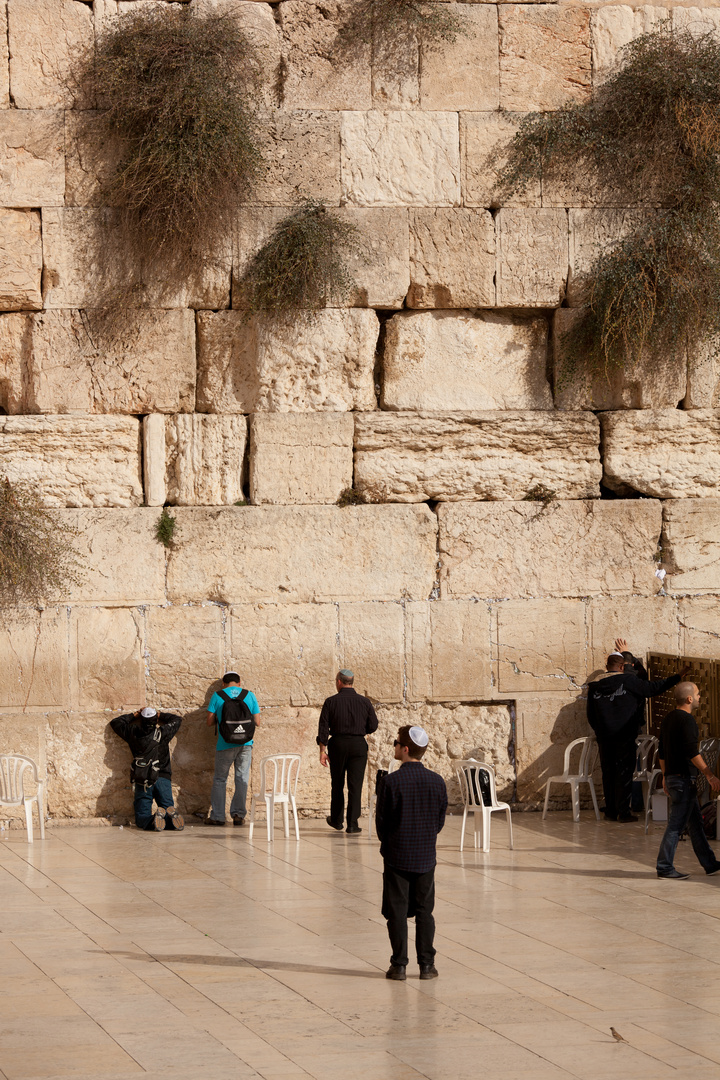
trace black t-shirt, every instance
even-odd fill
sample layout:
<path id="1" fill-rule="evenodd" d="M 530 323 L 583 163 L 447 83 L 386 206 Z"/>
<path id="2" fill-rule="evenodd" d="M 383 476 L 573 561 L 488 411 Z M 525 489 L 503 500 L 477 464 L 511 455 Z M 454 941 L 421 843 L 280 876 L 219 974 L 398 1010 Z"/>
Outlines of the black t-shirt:
<path id="1" fill-rule="evenodd" d="M 692 714 L 680 709 L 675 709 L 664 718 L 661 724 L 659 739 L 659 758 L 665 762 L 665 775 L 676 775 L 686 777 L 697 776 L 697 769 L 690 764 L 690 760 L 698 754 L 698 728 Z"/>

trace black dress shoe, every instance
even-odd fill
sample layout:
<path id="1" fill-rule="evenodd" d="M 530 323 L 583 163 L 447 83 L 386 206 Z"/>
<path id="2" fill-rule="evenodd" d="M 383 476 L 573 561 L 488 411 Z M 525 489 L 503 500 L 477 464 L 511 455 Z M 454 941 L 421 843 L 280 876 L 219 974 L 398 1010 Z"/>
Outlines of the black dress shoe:
<path id="1" fill-rule="evenodd" d="M 438 977 L 438 972 L 433 963 L 429 964 L 420 964 L 420 974 L 419 978 L 422 980 L 430 980 Z"/>
<path id="2" fill-rule="evenodd" d="M 406 966 L 402 965 L 396 965 L 391 962 L 390 966 L 385 975 L 386 979 L 398 981 L 406 981 Z"/>
<path id="3" fill-rule="evenodd" d="M 357 826 L 351 826 L 346 829 L 347 834 L 358 834 L 362 832 L 361 827 Z"/>
<path id="4" fill-rule="evenodd" d="M 627 823 L 636 822 L 639 820 L 637 816 L 629 813 L 619 814 L 617 818 L 618 822 L 623 823 Z"/>
<path id="5" fill-rule="evenodd" d="M 705 869 L 706 875 L 711 875 L 717 873 L 720 869 L 720 861 L 716 861 L 714 866 Z"/>
<path id="6" fill-rule="evenodd" d="M 682 873 L 673 868 L 673 869 L 667 872 L 662 872 L 658 871 L 657 874 L 658 878 L 683 879 L 687 879 L 691 875 L 684 873 Z"/>
<path id="7" fill-rule="evenodd" d="M 326 816 L 326 822 L 329 826 L 337 831 L 343 831 L 343 825 L 338 825 L 334 823 L 330 816 Z"/>
<path id="8" fill-rule="evenodd" d="M 605 820 L 615 822 L 618 820 L 617 814 L 608 813 L 606 810 L 603 814 Z"/>

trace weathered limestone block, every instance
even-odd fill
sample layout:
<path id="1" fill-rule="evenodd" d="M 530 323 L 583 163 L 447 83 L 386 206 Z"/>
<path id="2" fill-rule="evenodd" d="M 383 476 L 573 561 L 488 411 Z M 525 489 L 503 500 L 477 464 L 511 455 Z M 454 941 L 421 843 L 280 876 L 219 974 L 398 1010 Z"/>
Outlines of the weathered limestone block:
<path id="1" fill-rule="evenodd" d="M 497 268 L 497 305 L 507 307 L 558 307 L 564 298 L 568 271 L 568 217 L 564 209 L 526 208 L 502 208 L 496 218 Z"/>
<path id="2" fill-rule="evenodd" d="M 231 602 L 333 603 L 337 601 L 419 599 L 428 596 L 434 584 L 436 555 L 436 517 L 427 507 L 375 506 L 343 507 L 246 507 L 214 509 L 178 509 L 176 516 L 184 540 L 168 556 L 168 599 L 186 602 L 207 599 Z"/>
<path id="3" fill-rule="evenodd" d="M 133 793 L 129 783 L 131 755 L 127 745 L 108 727 L 112 713 L 98 712 L 51 712 L 48 717 L 47 744 L 47 803 L 50 816 L 54 818 L 82 818 L 107 816 L 125 821 L 134 819 L 132 809 Z"/>
<path id="4" fill-rule="evenodd" d="M 588 274 L 597 257 L 611 249 L 620 241 L 637 229 L 647 215 L 642 210 L 604 209 L 569 209 L 569 267 L 567 285 L 567 302 L 572 307 L 580 306 L 587 301 L 588 283 Z"/>
<path id="5" fill-rule="evenodd" d="M 697 345 L 688 351 L 687 362 L 687 391 L 683 404 L 684 409 L 720 409 L 720 340 L 715 337 Z"/>
<path id="6" fill-rule="evenodd" d="M 262 410 L 286 412 L 366 410 L 375 408 L 374 363 L 379 324 L 375 311 L 358 309 L 325 309 L 312 316 L 285 325 L 259 315 L 247 321 L 242 312 L 203 312 L 198 314 L 198 376 L 197 409 L 202 412 L 246 413 Z"/>
<path id="7" fill-rule="evenodd" d="M 9 87 L 9 60 L 7 22 L 7 0 L 0 4 L 0 108 L 5 109 L 9 108 L 10 104 Z"/>
<path id="8" fill-rule="evenodd" d="M 150 607 L 147 613 L 147 643 L 146 647 L 148 704 L 166 711 L 183 712 L 189 708 L 207 706 L 212 692 L 221 686 L 220 680 L 225 669 L 225 650 L 223 636 L 223 612 L 215 604 Z"/>
<path id="9" fill-rule="evenodd" d="M 339 605 L 339 666 L 355 672 L 354 686 L 358 693 L 386 703 L 403 701 L 404 687 L 404 614 L 400 604 L 394 603 L 343 603 Z"/>
<path id="10" fill-rule="evenodd" d="M 343 110 L 347 109 L 368 110 L 372 106 L 370 57 L 370 44 L 355 37 L 349 48 L 342 48 L 343 29 L 352 17 L 353 0 L 326 0 L 322 3 L 311 0 L 285 0 L 278 7 L 283 43 L 283 69 L 282 96 L 283 104 L 290 108 Z"/>
<path id="11" fill-rule="evenodd" d="M 70 652 L 71 656 L 70 682 L 74 699 L 73 706 L 81 709 L 134 711 L 145 705 L 145 668 L 143 656 L 143 636 L 142 617 L 136 609 L 88 607 L 74 610 L 71 616 Z"/>
<path id="12" fill-rule="evenodd" d="M 500 204 L 497 188 L 499 173 L 506 161 L 506 156 L 503 152 L 519 129 L 523 115 L 506 112 L 469 112 L 460 114 L 460 126 L 463 202 L 465 206 L 494 207 Z M 502 204 L 510 206 L 541 206 L 541 187 L 539 181 L 530 183 L 524 193 L 514 195 Z"/>
<path id="13" fill-rule="evenodd" d="M 33 211 L 0 208 L 0 307 L 2 311 L 35 310 L 42 307 L 41 281 L 43 266 L 40 213 Z"/>
<path id="14" fill-rule="evenodd" d="M 65 178 L 64 139 L 64 113 L 60 111 L 32 111 L 20 109 L 0 111 L 0 205 L 7 207 L 23 207 L 62 205 L 64 200 Z"/>
<path id="15" fill-rule="evenodd" d="M 430 413 L 405 414 L 376 412 L 355 417 L 355 483 L 374 501 L 423 502 L 428 499 L 454 502 L 460 500 L 520 500 L 541 485 L 560 499 L 598 498 L 602 469 L 599 453 L 599 425 L 595 418 L 583 413 L 563 414 L 548 412 L 489 412 L 444 418 Z"/>
<path id="16" fill-rule="evenodd" d="M 634 655 L 644 659 L 650 651 L 678 655 L 679 645 L 679 629 L 676 602 L 667 596 L 659 595 L 654 597 L 605 597 L 592 599 L 589 610 L 590 657 L 588 664 L 589 671 L 598 673 L 605 670 L 607 656 L 615 649 L 614 642 L 619 637 L 628 641 L 628 646 Z"/>
<path id="17" fill-rule="evenodd" d="M 185 310 L 138 311 L 126 319 L 118 333 L 107 340 L 92 311 L 53 310 L 35 314 L 11 314 L 0 316 L 0 369 L 8 385 L 6 412 L 11 413 L 99 413 L 114 412 L 137 414 L 151 411 L 186 412 L 194 408 L 195 384 L 195 329 L 193 312 Z"/>
<path id="18" fill-rule="evenodd" d="M 575 739 L 593 734 L 586 719 L 586 701 L 576 689 L 561 692 L 543 693 L 520 693 L 515 697 L 516 717 L 515 757 L 517 770 L 517 795 L 520 802 L 543 804 L 546 783 L 550 776 L 561 774 L 565 747 Z M 553 785 L 551 789 L 551 805 L 559 800 L 566 804 L 570 788 Z M 596 775 L 596 789 L 599 797 L 601 792 Z"/>
<path id="19" fill-rule="evenodd" d="M 353 484 L 353 417 L 348 413 L 287 414 L 257 413 L 250 420 L 250 499 L 253 504 L 283 504 L 336 503 L 341 493 Z"/>
<path id="20" fill-rule="evenodd" d="M 320 706 L 327 696 L 335 692 L 334 680 L 337 669 L 336 646 L 338 621 L 336 605 L 328 603 L 274 604 L 263 603 L 234 604 L 230 612 L 230 648 L 231 662 L 255 694 L 261 706 L 269 705 Z"/>
<path id="21" fill-rule="evenodd" d="M 675 409 L 655 409 L 642 411 L 608 412 L 601 415 L 604 452 L 604 484 L 621 494 L 635 491 L 656 498 L 684 498 L 720 496 L 720 411 L 710 409 L 686 411 Z"/>
<path id="22" fill-rule="evenodd" d="M 151 415 L 144 418 L 144 463 L 146 504 L 151 505 L 215 506 L 232 504 L 243 497 L 243 468 L 247 434 L 247 422 L 244 416 L 193 413 L 168 416 Z"/>
<path id="23" fill-rule="evenodd" d="M 216 12 L 222 14 L 232 15 L 255 50 L 258 63 L 262 97 L 266 103 L 277 104 L 277 91 L 281 65 L 282 54 L 280 33 L 270 4 L 253 0 L 191 0 L 191 11 L 200 15 Z"/>
<path id="24" fill-rule="evenodd" d="M 685 498 L 663 502 L 663 533 L 662 538 L 663 566 L 668 572 L 667 587 L 672 593 L 693 592 L 720 592 L 720 499 L 712 498 L 695 499 Z"/>
<path id="25" fill-rule="evenodd" d="M 456 761 L 472 756 L 493 765 L 495 769 L 499 797 L 505 799 L 513 795 L 515 783 L 515 770 L 510 754 L 512 727 L 508 705 L 477 705 L 448 703 L 444 704 L 412 704 L 408 706 L 383 706 L 378 709 L 379 728 L 376 734 L 371 737 L 368 770 L 372 776 L 377 768 L 387 768 L 388 761 L 393 755 L 393 740 L 397 735 L 398 728 L 405 725 L 418 725 L 424 727 L 431 740 L 422 761 L 427 767 L 443 776 L 447 784 L 449 803 L 454 806 L 463 803 L 454 769 Z"/>
<path id="26" fill-rule="evenodd" d="M 341 114 L 323 111 L 294 110 L 272 112 L 268 117 L 265 134 L 266 172 L 258 183 L 252 201 L 267 205 L 292 205 L 302 195 L 324 200 L 329 205 L 338 205 L 340 201 L 340 134 Z"/>
<path id="27" fill-rule="evenodd" d="M 109 205 L 109 198 L 104 189 L 113 177 L 122 157 L 124 143 L 118 138 L 109 138 L 103 124 L 102 112 L 94 110 L 70 111 L 65 112 L 65 207 L 97 207 Z"/>
<path id="28" fill-rule="evenodd" d="M 365 206 L 413 205 L 418 206 L 455 206 L 460 204 L 460 172 L 458 118 L 456 113 L 432 112 L 343 112 L 341 127 L 341 184 L 343 201 L 352 205 Z"/>
<path id="29" fill-rule="evenodd" d="M 132 509 L 88 509 L 55 511 L 58 519 L 76 529 L 79 534 L 73 543 L 82 562 L 81 582 L 56 599 L 68 602 L 126 606 L 165 602 L 165 548 L 154 538 L 158 512 L 155 508 L 140 507 Z"/>
<path id="30" fill-rule="evenodd" d="M 25 612 L 6 610 L 0 623 L 0 668 L 3 674 L 0 680 L 0 708 L 18 708 L 33 707 L 60 708 L 67 707 L 68 683 L 68 639 L 67 612 L 61 608 L 47 608 L 42 611 L 33 610 Z"/>
<path id="31" fill-rule="evenodd" d="M 679 602 L 680 640 L 679 655 L 715 659 L 720 655 L 720 628 L 718 620 L 719 603 L 717 597 L 683 597 Z"/>
<path id="32" fill-rule="evenodd" d="M 410 211 L 410 286 L 407 303 L 410 308 L 469 308 L 495 306 L 495 232 L 493 219 L 489 211 L 459 208 L 433 209 Z"/>
<path id="33" fill-rule="evenodd" d="M 502 4 L 499 8 L 500 56 L 500 105 L 502 109 L 525 111 L 555 109 L 569 102 L 585 101 L 589 93 L 591 82 L 590 14 L 586 8 L 563 5 L 539 4 L 532 6 L 516 4 Z"/>
<path id="34" fill-rule="evenodd" d="M 612 5 L 601 7 L 592 13 L 592 59 L 593 81 L 595 85 L 604 81 L 616 66 L 621 49 L 637 37 L 653 31 L 659 23 L 671 14 L 670 8 L 646 4 L 635 8 L 625 5 Z"/>
<path id="35" fill-rule="evenodd" d="M 720 13 L 716 7 L 711 5 L 705 7 L 701 5 L 685 8 L 673 8 L 671 11 L 673 30 L 689 30 L 695 37 L 716 32 L 720 26 Z"/>
<path id="36" fill-rule="evenodd" d="M 90 6 L 77 0 L 8 0 L 8 19 L 10 62 L 10 88 L 15 106 L 20 109 L 42 109 L 62 106 L 71 107 L 75 104 L 76 92 L 70 75 L 74 66 L 93 46 L 93 14 Z"/>
<path id="37" fill-rule="evenodd" d="M 89 308 L 106 306 L 132 283 L 134 270 L 130 263 L 117 212 L 111 209 L 49 208 L 43 211 L 44 307 L 49 308 Z M 160 267 L 153 279 L 132 291 L 131 306 L 163 308 L 206 308 L 217 309 L 230 306 L 231 249 L 217 250 L 194 272 L 190 272 L 182 284 L 166 282 Z"/>
<path id="38" fill-rule="evenodd" d="M 434 311 L 425 313 L 402 312 L 387 323 L 384 365 L 383 404 L 386 409 L 432 410 L 441 412 L 498 409 L 552 409 L 552 396 L 545 372 L 547 341 L 547 324 L 543 318 L 524 319 L 486 312 L 475 314 L 453 311 Z"/>
<path id="39" fill-rule="evenodd" d="M 441 49 L 423 51 L 420 73 L 420 103 L 423 110 L 468 110 L 495 109 L 499 107 L 498 9 L 493 5 L 472 5 L 465 3 L 452 3 L 451 10 L 459 16 L 467 32 L 459 34 L 454 43 L 448 43 Z"/>
<path id="40" fill-rule="evenodd" d="M 400 35 L 390 35 L 381 21 L 374 19 L 372 30 L 372 83 L 373 109 L 415 109 L 420 103 L 420 46 L 417 34 L 408 31 Z"/>
<path id="41" fill-rule="evenodd" d="M 13 481 L 28 481 L 38 486 L 47 506 L 67 506 L 124 507 L 140 505 L 143 499 L 142 482 L 140 472 L 140 429 L 138 420 L 133 417 L 99 417 L 85 416 L 0 417 L 0 473 Z"/>
<path id="42" fill-rule="evenodd" d="M 406 604 L 406 662 L 407 696 L 409 700 L 456 701 L 486 699 L 493 694 L 493 663 L 491 653 L 492 634 L 490 604 L 473 601 L 423 601 Z"/>
<path id="43" fill-rule="evenodd" d="M 661 529 L 661 505 L 650 500 L 550 502 L 546 507 L 536 503 L 449 505 L 439 507 L 441 570 L 441 595 L 447 599 L 482 597 L 520 598 L 524 597 L 610 595 L 654 595 L 657 591 L 654 560 Z"/>
<path id="44" fill-rule="evenodd" d="M 330 783 L 329 770 L 320 766 L 316 741 L 319 715 L 319 708 L 283 708 L 263 709 L 255 737 L 251 773 L 251 787 L 254 792 L 260 792 L 260 762 L 263 757 L 277 754 L 298 753 L 302 756 L 296 795 L 298 808 L 311 813 L 326 815 L 330 801 Z M 255 838 L 262 840 L 266 835 L 264 813 L 262 807 L 257 814 L 255 825 Z M 282 821 L 280 811 L 276 811 L 275 838 L 282 836 Z M 268 774 L 268 782 L 272 783 L 272 774 Z M 293 837 L 293 826 L 291 821 L 290 828 Z"/>
<path id="45" fill-rule="evenodd" d="M 39 712 L 28 713 L 25 709 L 21 711 L 0 711 L 0 744 L 3 748 L 3 753 L 16 754 L 29 757 L 36 762 L 42 776 L 45 770 L 45 754 L 47 727 L 47 715 Z M 3 805 L 0 814 L 1 819 L 19 819 L 24 827 L 25 821 L 23 808 Z M 28 791 L 33 793 L 35 789 L 27 772 L 25 776 Z M 38 818 L 34 815 L 34 828 Z"/>
<path id="46" fill-rule="evenodd" d="M 579 689 L 585 680 L 587 672 L 586 645 L 586 606 L 583 600 L 509 600 L 497 605 L 498 681 L 500 693 Z"/>
<path id="47" fill-rule="evenodd" d="M 576 361 L 565 338 L 585 313 L 577 308 L 559 308 L 554 312 L 552 333 L 555 407 L 561 410 L 607 410 L 676 407 L 685 395 L 687 383 L 687 362 L 684 353 L 671 358 L 659 356 L 647 349 L 637 363 L 605 371 L 591 370 Z"/>

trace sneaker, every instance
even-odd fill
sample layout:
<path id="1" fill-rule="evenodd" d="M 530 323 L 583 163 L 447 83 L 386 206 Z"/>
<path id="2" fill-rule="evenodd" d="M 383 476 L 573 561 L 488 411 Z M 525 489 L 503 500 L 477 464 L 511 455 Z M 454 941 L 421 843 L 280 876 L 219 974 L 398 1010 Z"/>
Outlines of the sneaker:
<path id="1" fill-rule="evenodd" d="M 211 826 L 225 827 L 227 821 L 223 820 L 222 821 L 211 818 L 207 818 L 206 823 Z"/>
<path id="2" fill-rule="evenodd" d="M 673 868 L 673 869 L 667 872 L 662 872 L 658 871 L 657 874 L 658 878 L 683 879 L 688 879 L 690 875 L 686 873 L 682 873 Z M 718 868 L 720 869 L 720 865 Z"/>
<path id="3" fill-rule="evenodd" d="M 337 831 L 343 831 L 343 827 L 342 824 L 338 825 L 334 823 L 330 816 L 326 816 L 326 822 L 329 826 Z"/>
<path id="4" fill-rule="evenodd" d="M 237 827 L 242 827 L 245 823 L 245 817 L 238 815 L 233 815 L 233 825 Z"/>
<path id="5" fill-rule="evenodd" d="M 433 963 L 429 964 L 420 964 L 420 974 L 419 978 L 422 980 L 430 980 L 438 977 L 438 972 Z"/>
<path id="6" fill-rule="evenodd" d="M 619 814 L 617 818 L 619 823 L 627 823 L 636 822 L 639 820 L 637 816 L 630 813 L 626 813 L 624 814 Z"/>
<path id="7" fill-rule="evenodd" d="M 385 975 L 386 979 L 398 981 L 406 981 L 406 965 L 397 965 L 391 962 L 390 966 Z"/>
<path id="8" fill-rule="evenodd" d="M 153 827 L 155 831 L 163 831 L 166 826 L 166 811 L 162 808 L 157 808 L 153 821 Z"/>
<path id="9" fill-rule="evenodd" d="M 704 872 L 709 876 L 714 874 L 720 871 L 720 861 L 716 860 L 715 864 L 708 869 L 707 867 Z"/>
<path id="10" fill-rule="evenodd" d="M 166 827 L 170 828 L 176 831 L 184 831 L 184 820 L 183 816 L 179 814 L 175 808 L 172 807 L 167 809 L 166 814 Z"/>

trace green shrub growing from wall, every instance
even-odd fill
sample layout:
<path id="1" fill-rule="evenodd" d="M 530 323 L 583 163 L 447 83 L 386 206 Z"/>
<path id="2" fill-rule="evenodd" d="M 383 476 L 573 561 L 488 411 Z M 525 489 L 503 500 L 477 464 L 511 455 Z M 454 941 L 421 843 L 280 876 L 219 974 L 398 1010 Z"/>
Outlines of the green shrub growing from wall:
<path id="1" fill-rule="evenodd" d="M 20 605 L 39 605 L 54 595 L 65 593 L 72 587 L 80 583 L 83 564 L 72 543 L 79 533 L 43 504 L 42 496 L 34 486 L 28 483 L 13 483 L 7 477 L 0 479 L 0 607 Z"/>
<path id="2" fill-rule="evenodd" d="M 720 331 L 720 77 L 720 44 L 711 33 L 698 37 L 663 23 L 658 30 L 634 40 L 622 50 L 619 66 L 585 104 L 568 105 L 556 112 L 529 114 L 512 142 L 499 182 L 500 200 L 524 190 L 532 180 L 572 182 L 592 190 L 597 206 L 643 206 L 637 225 L 623 240 L 599 252 L 588 274 L 588 301 L 584 314 L 564 342 L 571 364 L 608 370 L 636 362 L 646 347 L 669 358 Z"/>

